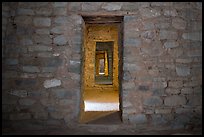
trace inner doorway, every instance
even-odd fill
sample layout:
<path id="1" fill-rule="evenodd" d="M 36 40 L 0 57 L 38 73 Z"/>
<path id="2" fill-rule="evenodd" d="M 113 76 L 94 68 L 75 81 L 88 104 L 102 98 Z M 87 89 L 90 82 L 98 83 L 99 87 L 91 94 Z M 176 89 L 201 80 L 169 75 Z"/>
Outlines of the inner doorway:
<path id="1" fill-rule="evenodd" d="M 119 72 L 123 69 L 121 69 L 121 48 L 122 42 L 120 41 L 122 37 L 121 34 L 121 23 L 122 17 L 99 17 L 101 18 L 93 17 L 84 17 L 85 23 L 84 38 L 83 55 L 82 92 L 80 110 L 80 123 L 87 123 L 95 121 L 95 120 L 104 118 L 109 115 L 113 117 L 115 113 L 120 114 L 121 110 L 120 106 L 120 75 L 123 74 Z"/>

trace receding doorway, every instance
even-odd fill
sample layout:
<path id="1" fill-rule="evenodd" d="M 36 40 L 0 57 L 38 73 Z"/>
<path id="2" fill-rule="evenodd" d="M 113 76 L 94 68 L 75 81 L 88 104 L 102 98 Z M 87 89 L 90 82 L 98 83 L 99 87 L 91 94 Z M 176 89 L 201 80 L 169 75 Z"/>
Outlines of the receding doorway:
<path id="1" fill-rule="evenodd" d="M 106 116 L 113 117 L 118 116 L 121 122 L 121 107 L 120 80 L 122 73 L 122 27 L 121 28 L 122 17 L 83 17 L 85 22 L 84 35 L 83 53 L 82 80 L 81 105 L 80 106 L 80 123 L 89 123 L 97 120 L 98 119 L 104 120 Z"/>

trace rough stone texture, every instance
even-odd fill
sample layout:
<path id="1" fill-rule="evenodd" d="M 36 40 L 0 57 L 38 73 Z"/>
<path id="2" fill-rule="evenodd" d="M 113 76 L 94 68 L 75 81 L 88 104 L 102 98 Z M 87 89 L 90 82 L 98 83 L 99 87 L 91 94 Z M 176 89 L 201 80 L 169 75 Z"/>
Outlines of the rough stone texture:
<path id="1" fill-rule="evenodd" d="M 178 76 L 186 76 L 190 75 L 190 68 L 185 66 L 177 66 L 176 68 L 176 72 Z"/>
<path id="2" fill-rule="evenodd" d="M 171 109 L 167 108 L 169 109 L 163 108 L 158 108 L 160 109 L 155 109 L 155 113 L 158 114 L 162 114 L 171 113 Z"/>
<path id="3" fill-rule="evenodd" d="M 56 88 L 58 89 L 55 88 L 51 90 L 51 94 L 49 94 L 57 98 L 61 99 L 65 98 L 69 99 L 72 98 L 73 94 L 72 92 L 74 91 L 70 91 L 66 89 L 62 88 Z"/>
<path id="4" fill-rule="evenodd" d="M 147 120 L 146 116 L 144 114 L 141 114 L 137 115 L 133 115 L 129 117 L 129 121 L 134 124 L 138 124 L 145 123 Z"/>
<path id="5" fill-rule="evenodd" d="M 165 39 L 169 39 L 176 40 L 178 37 L 178 33 L 175 31 L 164 30 L 160 30 L 159 36 L 161 40 Z"/>
<path id="6" fill-rule="evenodd" d="M 151 106 L 159 106 L 163 103 L 162 102 L 161 98 L 156 96 L 153 96 L 145 100 L 144 101 L 144 105 Z"/>
<path id="7" fill-rule="evenodd" d="M 184 96 L 174 95 L 172 96 L 166 97 L 164 100 L 164 104 L 167 106 L 174 106 L 185 105 L 186 103 L 187 102 L 185 97 Z"/>
<path id="8" fill-rule="evenodd" d="M 100 7 L 101 3 L 99 2 L 97 2 L 97 4 L 90 2 L 84 2 L 82 5 L 82 11 L 97 11 Z"/>
<path id="9" fill-rule="evenodd" d="M 43 7 L 39 8 L 39 9 L 35 11 L 37 15 L 39 15 L 50 16 L 52 13 L 52 9 L 50 8 Z M 38 22 L 45 22 L 46 21 L 41 19 L 43 18 L 35 20 Z M 40 20 L 41 20 L 42 21 L 40 21 Z M 50 21 L 49 20 L 49 22 L 50 22 Z"/>
<path id="10" fill-rule="evenodd" d="M 35 66 L 23 66 L 22 70 L 25 72 L 35 73 L 36 72 L 40 72 L 39 68 Z"/>
<path id="11" fill-rule="evenodd" d="M 202 97 L 198 95 L 193 95 L 189 97 L 188 100 L 189 100 L 187 104 L 187 105 L 194 106 L 200 105 L 202 102 Z"/>
<path id="12" fill-rule="evenodd" d="M 67 6 L 67 2 L 54 2 L 53 6 L 56 7 L 66 7 Z"/>
<path id="13" fill-rule="evenodd" d="M 14 95 L 20 97 L 27 97 L 28 94 L 26 90 L 11 90 L 9 93 L 9 94 Z"/>
<path id="14" fill-rule="evenodd" d="M 180 92 L 180 90 L 178 89 L 170 88 L 166 88 L 165 92 L 169 94 L 179 94 Z"/>
<path id="15" fill-rule="evenodd" d="M 202 41 L 202 33 L 200 32 L 194 32 L 190 33 L 183 33 L 182 38 L 184 39 L 196 41 Z"/>
<path id="16" fill-rule="evenodd" d="M 36 101 L 32 99 L 28 99 L 24 98 L 26 99 L 21 99 L 19 100 L 19 104 L 22 105 L 28 106 L 33 105 Z"/>
<path id="17" fill-rule="evenodd" d="M 10 119 L 13 120 L 22 120 L 31 119 L 31 117 L 30 113 L 20 113 L 16 114 L 10 114 Z"/>
<path id="18" fill-rule="evenodd" d="M 35 113 L 34 116 L 35 119 L 39 119 L 44 120 L 48 118 L 48 113 L 46 112 L 37 112 L 39 113 Z"/>
<path id="19" fill-rule="evenodd" d="M 121 3 L 114 3 L 116 2 L 113 3 L 109 2 L 111 3 L 104 4 L 102 7 L 102 9 L 104 9 L 109 11 L 120 10 L 122 5 Z"/>
<path id="20" fill-rule="evenodd" d="M 50 30 L 52 32 L 50 33 L 62 34 L 64 31 L 62 27 L 60 26 L 56 26 L 58 27 L 55 27 Z"/>
<path id="21" fill-rule="evenodd" d="M 18 60 L 16 59 L 6 59 L 5 62 L 6 64 L 11 65 L 17 65 L 18 64 Z"/>
<path id="22" fill-rule="evenodd" d="M 179 43 L 175 41 L 168 41 L 164 43 L 164 46 L 167 48 L 172 48 L 180 46 L 179 45 Z"/>
<path id="23" fill-rule="evenodd" d="M 148 18 L 152 18 L 157 17 L 161 15 L 160 11 L 156 9 L 151 9 L 153 8 L 149 9 L 151 8 L 141 8 L 140 11 L 141 16 L 145 19 Z"/>
<path id="24" fill-rule="evenodd" d="M 42 46 L 44 45 L 39 46 L 35 45 L 37 46 L 30 46 L 28 47 L 28 51 L 32 52 L 35 51 L 52 51 L 52 47 L 46 46 Z"/>
<path id="25" fill-rule="evenodd" d="M 172 21 L 172 26 L 176 28 L 177 29 L 185 29 L 186 25 L 186 23 L 183 19 L 179 18 L 174 18 Z"/>
<path id="26" fill-rule="evenodd" d="M 44 84 L 43 84 L 45 88 L 49 88 L 59 86 L 61 85 L 61 80 L 55 79 L 50 79 L 52 80 L 48 80 L 44 81 Z"/>
<path id="27" fill-rule="evenodd" d="M 61 45 L 65 45 L 67 42 L 66 38 L 62 35 L 55 37 L 54 40 L 54 44 Z"/>
<path id="28" fill-rule="evenodd" d="M 126 39 L 125 44 L 128 46 L 132 46 L 135 47 L 133 46 L 137 47 L 141 45 L 141 40 L 140 39 L 132 38 L 128 38 L 130 39 Z"/>
<path id="29" fill-rule="evenodd" d="M 80 62 L 78 61 L 70 60 L 70 67 L 69 71 L 75 73 L 80 73 Z"/>
<path id="30" fill-rule="evenodd" d="M 178 15 L 177 11 L 175 10 L 177 9 L 164 9 L 164 15 L 167 16 L 173 16 L 174 17 Z"/>
<path id="31" fill-rule="evenodd" d="M 51 24 L 51 19 L 49 18 L 44 18 L 40 17 L 42 18 L 34 18 L 34 20 L 33 21 L 35 26 L 38 27 L 49 27 Z"/>
<path id="32" fill-rule="evenodd" d="M 84 31 L 87 24 L 81 15 L 86 16 L 124 16 L 122 32 L 121 49 L 122 57 L 119 59 L 121 63 L 119 75 L 121 99 L 122 119 L 124 123 L 127 121 L 135 126 L 129 129 L 139 129 L 138 123 L 144 129 L 148 130 L 153 127 L 159 129 L 166 126 L 172 129 L 186 128 L 187 129 L 194 129 L 203 125 L 201 123 L 202 119 L 202 2 L 126 2 L 10 2 L 3 2 L 2 5 L 2 114 L 2 128 L 19 130 L 20 129 L 54 129 L 66 123 L 69 128 L 75 128 L 80 129 L 78 123 L 80 111 L 79 109 L 83 79 L 82 75 L 84 55 L 83 43 L 87 41 L 84 38 Z M 102 128 L 96 127 L 87 127 L 91 130 Z"/>
<path id="33" fill-rule="evenodd" d="M 183 87 L 183 82 L 181 81 L 169 81 L 168 84 L 169 88 L 170 87 L 178 88 Z"/>
<path id="34" fill-rule="evenodd" d="M 193 93 L 193 89 L 191 88 L 182 88 L 181 90 L 181 94 L 192 94 Z"/>
<path id="35" fill-rule="evenodd" d="M 34 15 L 34 11 L 30 9 L 19 8 L 17 11 L 17 15 Z"/>

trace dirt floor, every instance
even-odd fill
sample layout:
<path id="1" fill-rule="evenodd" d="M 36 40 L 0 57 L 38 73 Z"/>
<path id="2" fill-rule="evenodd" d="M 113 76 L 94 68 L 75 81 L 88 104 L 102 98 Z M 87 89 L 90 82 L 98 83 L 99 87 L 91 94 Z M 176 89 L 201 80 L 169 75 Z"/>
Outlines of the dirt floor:
<path id="1" fill-rule="evenodd" d="M 3 131 L 2 135 L 202 135 L 201 129 L 193 130 L 194 131 L 184 130 L 140 130 L 142 131 L 134 130 L 124 130 L 106 131 L 92 131 L 85 129 L 82 128 L 78 129 L 70 129 L 66 128 L 68 129 L 61 129 L 43 130 L 20 130 L 16 131 L 6 130 Z"/>
<path id="2" fill-rule="evenodd" d="M 162 127 L 160 128 L 147 127 L 140 127 L 122 123 L 120 117 L 120 113 L 117 112 L 110 115 L 106 117 L 100 118 L 96 120 L 89 122 L 85 124 L 80 124 L 77 126 L 72 126 L 76 128 L 69 128 L 65 126 L 61 126 L 64 127 L 60 129 L 56 127 L 55 127 L 51 129 L 39 130 L 14 130 L 6 128 L 2 129 L 2 135 L 202 135 L 202 127 L 200 128 L 188 129 L 183 129 L 171 130 L 167 128 Z"/>

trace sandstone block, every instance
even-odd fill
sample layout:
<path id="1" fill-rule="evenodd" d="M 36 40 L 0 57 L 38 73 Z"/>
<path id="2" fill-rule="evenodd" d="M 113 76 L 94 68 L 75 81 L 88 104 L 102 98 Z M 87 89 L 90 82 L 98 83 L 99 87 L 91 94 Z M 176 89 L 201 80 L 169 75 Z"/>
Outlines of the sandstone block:
<path id="1" fill-rule="evenodd" d="M 167 121 L 159 114 L 153 114 L 152 117 L 152 121 L 153 125 L 161 125 L 166 123 Z"/>
<path id="2" fill-rule="evenodd" d="M 124 4 L 123 2 L 122 9 L 123 10 L 130 11 L 134 11 L 138 10 L 138 9 L 140 5 L 137 3 L 125 2 Z"/>
<path id="3" fill-rule="evenodd" d="M 147 119 L 145 115 L 143 114 L 139 114 L 137 115 L 130 115 L 129 117 L 129 121 L 133 124 L 137 124 L 146 123 L 147 121 Z"/>
<path id="4" fill-rule="evenodd" d="M 66 40 L 66 37 L 62 35 L 55 37 L 53 42 L 55 43 L 53 44 L 62 45 L 63 45 L 67 44 L 68 40 L 67 38 Z"/>
<path id="5" fill-rule="evenodd" d="M 20 105 L 30 106 L 34 104 L 34 103 L 37 101 L 29 98 L 24 98 L 26 99 L 20 99 L 19 102 Z"/>
<path id="6" fill-rule="evenodd" d="M 18 9 L 17 10 L 17 15 L 34 15 L 34 11 L 32 9 L 28 9 L 20 8 Z"/>
<path id="7" fill-rule="evenodd" d="M 179 43 L 175 41 L 168 41 L 164 43 L 164 47 L 168 48 L 172 48 L 180 46 L 179 45 Z"/>
<path id="8" fill-rule="evenodd" d="M 57 70 L 57 68 L 55 67 L 42 67 L 42 71 L 43 73 L 46 72 L 53 72 Z"/>
<path id="9" fill-rule="evenodd" d="M 124 42 L 125 46 L 130 46 L 137 47 L 141 45 L 141 40 L 137 38 L 127 38 L 127 40 L 126 38 Z"/>
<path id="10" fill-rule="evenodd" d="M 176 107 L 175 112 L 179 114 L 192 113 L 194 111 L 192 109 L 186 108 L 177 108 Z"/>
<path id="11" fill-rule="evenodd" d="M 43 63 L 43 66 L 46 67 L 57 67 L 61 65 L 63 61 L 61 58 L 57 57 L 53 57 L 49 58 L 46 58 Z"/>
<path id="12" fill-rule="evenodd" d="M 180 90 L 179 89 L 171 88 L 166 88 L 165 91 L 167 94 L 179 94 L 180 92 Z"/>
<path id="13" fill-rule="evenodd" d="M 17 65 L 18 63 L 18 59 L 8 59 L 8 57 L 5 61 L 6 64 L 11 65 Z"/>
<path id="14" fill-rule="evenodd" d="M 140 71 L 142 68 L 143 67 L 138 64 L 136 64 L 124 63 L 123 69 L 129 71 Z"/>
<path id="15" fill-rule="evenodd" d="M 123 84 L 123 89 L 126 89 L 124 90 L 129 89 L 135 89 L 135 83 L 131 81 L 127 82 L 123 82 L 122 86 Z"/>
<path id="16" fill-rule="evenodd" d="M 53 10 L 54 13 L 53 14 L 58 16 L 59 15 L 66 16 L 67 14 L 67 9 L 65 8 L 54 8 L 54 12 Z"/>
<path id="17" fill-rule="evenodd" d="M 143 91 L 148 91 L 149 90 L 149 86 L 147 85 L 140 85 L 138 88 L 138 90 Z"/>
<path id="18" fill-rule="evenodd" d="M 44 81 L 44 87 L 47 88 L 56 87 L 61 85 L 61 80 L 55 79 L 56 78 L 53 79 Z"/>
<path id="19" fill-rule="evenodd" d="M 193 93 L 193 89 L 191 88 L 182 88 L 181 90 L 181 94 L 192 94 Z"/>
<path id="20" fill-rule="evenodd" d="M 166 114 L 171 113 L 171 109 L 169 108 L 157 108 L 159 109 L 155 109 L 155 113 L 158 114 Z"/>
<path id="21" fill-rule="evenodd" d="M 69 23 L 70 21 L 70 19 L 68 17 L 64 16 L 59 16 L 55 18 L 54 17 L 54 22 L 60 25 Z"/>
<path id="22" fill-rule="evenodd" d="M 183 33 L 182 36 L 183 39 L 197 41 L 202 41 L 202 32 L 192 32 L 190 33 Z"/>
<path id="23" fill-rule="evenodd" d="M 69 99 L 62 99 L 60 100 L 59 101 L 59 105 L 61 106 L 65 106 L 72 105 L 72 103 L 73 101 Z"/>
<path id="24" fill-rule="evenodd" d="M 37 83 L 37 80 L 35 79 L 17 79 L 13 82 L 15 82 L 15 85 L 21 87 L 21 86 L 26 87 L 35 87 Z"/>
<path id="25" fill-rule="evenodd" d="M 28 47 L 28 51 L 32 52 L 39 51 L 52 51 L 52 47 L 41 45 L 37 46 L 39 45 L 34 45 L 36 46 L 30 46 Z"/>
<path id="26" fill-rule="evenodd" d="M 202 96 L 198 95 L 191 95 L 193 96 L 189 96 L 188 100 L 189 98 L 189 100 L 187 104 L 187 105 L 192 106 L 201 106 L 202 104 Z"/>
<path id="27" fill-rule="evenodd" d="M 67 2 L 54 2 L 53 6 L 56 7 L 67 7 Z"/>
<path id="28" fill-rule="evenodd" d="M 69 64 L 70 62 L 69 72 L 80 74 L 81 68 L 80 69 L 81 65 L 81 62 L 80 61 L 70 60 Z"/>
<path id="29" fill-rule="evenodd" d="M 165 81 L 154 81 L 153 84 L 153 88 L 156 89 L 163 89 L 163 88 L 167 87 L 167 82 Z"/>
<path id="30" fill-rule="evenodd" d="M 49 31 L 52 33 L 57 34 L 61 34 L 65 31 L 64 30 L 61 26 L 57 26 L 53 28 Z"/>
<path id="31" fill-rule="evenodd" d="M 160 11 L 152 8 L 143 8 L 139 9 L 140 13 L 144 19 L 148 18 L 152 18 L 157 17 L 161 15 Z"/>
<path id="32" fill-rule="evenodd" d="M 168 83 L 168 87 L 177 88 L 183 87 L 183 82 L 181 81 L 169 81 Z"/>
<path id="33" fill-rule="evenodd" d="M 144 100 L 143 104 L 149 106 L 158 106 L 162 105 L 163 102 L 161 98 L 156 96 L 153 96 Z"/>
<path id="34" fill-rule="evenodd" d="M 108 11 L 112 11 L 119 10 L 121 9 L 122 3 L 118 3 L 112 2 L 113 3 L 110 2 L 105 4 L 102 6 L 102 9 L 104 9 Z"/>
<path id="35" fill-rule="evenodd" d="M 29 45 L 32 45 L 33 43 L 33 41 L 29 38 L 22 38 L 20 41 L 21 46 L 22 45 L 27 45 L 25 46 Z"/>
<path id="36" fill-rule="evenodd" d="M 44 18 L 41 17 L 37 17 L 33 19 L 34 25 L 37 27 L 49 27 L 51 24 L 51 19 L 49 18 L 44 17 Z"/>
<path id="37" fill-rule="evenodd" d="M 52 9 L 50 8 L 40 7 L 42 8 L 39 8 L 35 11 L 36 15 L 50 16 L 52 13 Z"/>
<path id="38" fill-rule="evenodd" d="M 23 72 L 33 73 L 38 72 L 40 72 L 39 68 L 35 66 L 23 66 L 22 68 Z"/>
<path id="39" fill-rule="evenodd" d="M 32 17 L 26 16 L 16 16 L 14 21 L 16 24 L 27 25 L 31 25 L 32 23 Z"/>
<path id="40" fill-rule="evenodd" d="M 40 44 L 45 44 L 49 45 L 52 44 L 52 40 L 50 36 L 48 35 L 42 34 L 40 35 L 35 35 L 33 36 L 35 43 Z"/>
<path id="41" fill-rule="evenodd" d="M 169 39 L 176 40 L 178 37 L 178 33 L 176 31 L 164 30 L 160 30 L 159 37 L 161 40 L 165 39 Z"/>
<path id="42" fill-rule="evenodd" d="M 182 20 L 184 19 L 178 18 L 173 18 L 172 22 L 172 26 L 177 29 L 181 29 L 181 30 L 185 29 L 187 24 L 186 21 Z"/>
<path id="43" fill-rule="evenodd" d="M 14 95 L 20 97 L 27 97 L 28 94 L 26 90 L 13 90 L 9 91 L 9 94 Z"/>
<path id="44" fill-rule="evenodd" d="M 56 88 L 51 90 L 51 95 L 59 99 L 68 98 L 66 99 L 71 99 L 73 95 L 73 91 L 70 91 L 66 89 L 62 88 Z"/>
<path id="45" fill-rule="evenodd" d="M 81 3 L 79 2 L 69 2 L 68 6 L 69 10 L 74 11 L 80 11 L 81 9 Z"/>
<path id="46" fill-rule="evenodd" d="M 186 66 L 176 66 L 176 72 L 178 76 L 186 76 L 190 75 L 190 68 Z"/>
<path id="47" fill-rule="evenodd" d="M 179 58 L 175 60 L 177 61 L 175 62 L 182 63 L 191 63 L 193 60 L 190 58 Z"/>
<path id="48" fill-rule="evenodd" d="M 84 2 L 86 3 L 82 3 L 82 11 L 95 11 L 99 10 L 100 6 L 101 6 L 101 2 L 94 3 L 92 2 Z"/>
<path id="49" fill-rule="evenodd" d="M 185 97 L 183 96 L 175 95 L 171 95 L 173 96 L 169 96 L 164 99 L 164 104 L 167 106 L 174 106 L 185 105 L 187 101 Z"/>
<path id="50" fill-rule="evenodd" d="M 50 34 L 50 30 L 46 28 L 40 28 L 42 29 L 37 29 L 35 30 L 36 34 Z"/>
<path id="51" fill-rule="evenodd" d="M 187 56 L 190 57 L 198 57 L 202 56 L 202 49 L 192 49 L 194 50 L 187 51 Z"/>
<path id="52" fill-rule="evenodd" d="M 177 11 L 175 10 L 177 9 L 164 9 L 164 15 L 166 16 L 170 16 L 174 17 L 178 15 Z"/>

